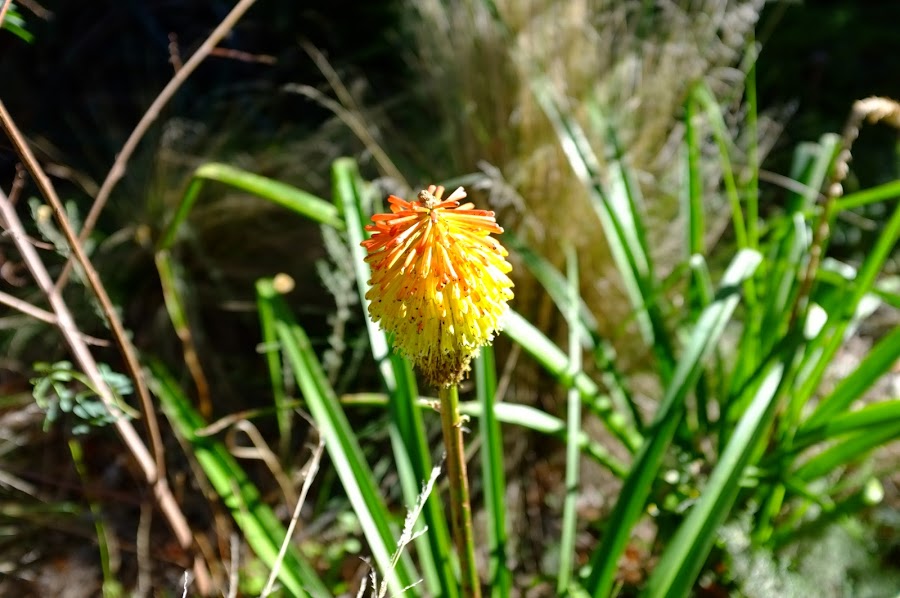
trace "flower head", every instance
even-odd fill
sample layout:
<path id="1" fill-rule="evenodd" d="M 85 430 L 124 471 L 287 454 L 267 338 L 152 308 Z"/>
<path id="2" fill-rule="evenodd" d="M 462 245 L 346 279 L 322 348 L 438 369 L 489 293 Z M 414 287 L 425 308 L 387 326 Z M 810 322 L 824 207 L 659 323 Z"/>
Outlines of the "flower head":
<path id="1" fill-rule="evenodd" d="M 384 330 L 393 334 L 396 349 L 414 362 L 429 382 L 441 386 L 458 383 L 469 369 L 469 363 L 480 347 L 490 343 L 498 330 L 511 298 L 513 284 L 507 275 L 511 268 L 505 257 L 509 254 L 491 234 L 504 232 L 497 224 L 492 211 L 475 210 L 472 203 L 460 204 L 466 193 L 461 186 L 443 200 L 444 188 L 432 185 L 419 193 L 416 201 L 407 201 L 395 196 L 388 197 L 391 213 L 373 215 L 373 223 L 365 228 L 374 235 L 361 243 L 367 250 L 372 273 L 366 298 L 370 300 L 369 314 Z"/>

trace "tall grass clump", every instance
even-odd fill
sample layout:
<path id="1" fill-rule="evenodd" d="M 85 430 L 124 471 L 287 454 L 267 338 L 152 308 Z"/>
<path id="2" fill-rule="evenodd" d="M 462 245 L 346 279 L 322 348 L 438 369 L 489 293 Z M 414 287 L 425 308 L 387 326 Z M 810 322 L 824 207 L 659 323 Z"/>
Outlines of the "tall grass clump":
<path id="1" fill-rule="evenodd" d="M 763 3 L 716 0 L 686 3 L 606 2 L 583 0 L 562 3 L 547 1 L 516 2 L 471 0 L 455 3 L 429 1 L 411 3 L 407 23 L 415 43 L 409 57 L 417 79 L 410 101 L 417 101 L 440 127 L 421 150 L 428 161 L 417 165 L 429 175 L 444 178 L 460 173 L 481 172 L 493 206 L 516 225 L 516 234 L 560 269 L 563 255 L 556 241 L 560 235 L 572 237 L 585 257 L 580 263 L 585 275 L 584 296 L 605 332 L 617 338 L 626 356 L 627 335 L 620 324 L 628 311 L 620 281 L 616 281 L 609 248 L 597 235 L 592 218 L 572 217 L 593 211 L 584 186 L 570 168 L 550 122 L 532 90 L 537 79 L 553 90 L 586 132 L 601 165 L 623 157 L 630 166 L 648 216 L 646 224 L 655 241 L 650 250 L 669 269 L 673 239 L 666 232 L 678 214 L 674 182 L 679 174 L 673 158 L 684 132 L 679 118 L 683 98 L 692 81 L 703 79 L 716 91 L 740 89 L 743 79 L 740 63 Z M 520 272 L 519 298 L 527 315 L 545 318 L 552 312 L 539 288 Z M 608 125 L 616 131 L 618 147 L 605 143 Z M 722 93 L 729 113 L 738 108 Z"/>

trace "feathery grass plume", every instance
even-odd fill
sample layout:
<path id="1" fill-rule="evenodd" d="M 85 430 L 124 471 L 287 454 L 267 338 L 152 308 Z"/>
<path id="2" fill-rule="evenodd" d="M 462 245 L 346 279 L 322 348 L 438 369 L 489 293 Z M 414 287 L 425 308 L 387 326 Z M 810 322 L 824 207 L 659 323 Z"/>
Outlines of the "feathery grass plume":
<path id="1" fill-rule="evenodd" d="M 577 245 L 584 282 L 583 297 L 596 316 L 602 333 L 615 341 L 619 355 L 639 365 L 646 362 L 634 339 L 630 305 L 615 274 L 607 245 L 597 235 L 597 223 L 584 185 L 573 172 L 552 125 L 536 101 L 529 85 L 535 71 L 545 75 L 558 96 L 567 99 L 572 116 L 585 130 L 600 161 L 606 161 L 605 134 L 592 117 L 594 108 L 608 120 L 618 135 L 624 160 L 634 172 L 644 199 L 653 255 L 664 273 L 682 257 L 677 248 L 681 237 L 669 233 L 679 215 L 678 190 L 683 169 L 681 160 L 675 159 L 683 138 L 681 119 L 684 99 L 694 82 L 705 80 L 718 97 L 736 98 L 726 109 L 726 119 L 740 150 L 746 146 L 740 105 L 743 73 L 738 66 L 763 4 L 761 0 L 709 0 L 660 2 L 584 0 L 528 0 L 462 1 L 420 0 L 407 3 L 411 63 L 416 69 L 415 96 L 428 111 L 428 123 L 443 123 L 437 144 L 405 143 L 417 152 L 413 162 L 427 164 L 429 176 L 445 177 L 457 172 L 477 172 L 481 163 L 491 164 L 500 177 L 489 177 L 490 200 L 507 228 L 555 266 L 563 263 L 558 238 L 571 238 Z M 545 331 L 558 331 L 556 310 L 543 290 L 523 269 L 516 268 L 517 298 L 523 314 Z M 719 190 L 718 158 L 703 161 L 712 217 L 726 225 L 730 213 Z M 402 130 L 391 136 L 391 156 L 402 153 Z M 502 201 L 511 195 L 522 199 L 523 210 Z M 710 143 L 704 149 L 715 158 L 716 147 Z M 760 129 L 768 132 L 768 123 L 760 119 Z M 453 39 L 453 43 L 435 43 L 434 39 Z M 584 218 L 570 218 L 571 213 L 584 213 Z"/>
<path id="2" fill-rule="evenodd" d="M 458 383 L 468 371 L 470 362 L 480 347 L 491 342 L 508 308 L 507 302 L 513 297 L 511 279 L 506 275 L 512 268 L 505 258 L 509 254 L 499 242 L 489 235 L 503 233 L 492 211 L 476 210 L 472 203 L 459 204 L 467 195 L 461 186 L 443 200 L 444 187 L 432 185 L 420 191 L 416 201 L 407 201 L 393 195 L 388 198 L 391 214 L 375 214 L 366 229 L 375 234 L 362 243 L 369 253 L 366 260 L 372 268 L 371 287 L 365 297 L 370 300 L 369 314 L 386 332 L 394 334 L 394 347 L 418 367 L 429 383 L 442 387 Z"/>

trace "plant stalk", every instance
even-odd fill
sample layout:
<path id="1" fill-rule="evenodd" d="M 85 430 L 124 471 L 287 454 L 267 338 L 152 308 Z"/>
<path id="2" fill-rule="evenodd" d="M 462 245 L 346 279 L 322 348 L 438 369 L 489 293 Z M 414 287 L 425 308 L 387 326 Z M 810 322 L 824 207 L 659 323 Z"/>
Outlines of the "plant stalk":
<path id="1" fill-rule="evenodd" d="M 463 421 L 459 408 L 458 388 L 455 384 L 439 390 L 441 422 L 446 453 L 447 468 L 450 490 L 451 528 L 460 564 L 461 595 L 466 598 L 481 598 L 481 589 L 475 559 L 473 526 L 463 439 Z"/>

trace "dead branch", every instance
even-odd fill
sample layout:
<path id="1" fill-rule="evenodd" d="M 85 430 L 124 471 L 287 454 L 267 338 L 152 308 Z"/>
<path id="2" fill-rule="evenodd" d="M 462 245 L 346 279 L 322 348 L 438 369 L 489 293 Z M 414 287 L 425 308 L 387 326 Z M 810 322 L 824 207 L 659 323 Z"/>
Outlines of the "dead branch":
<path id="1" fill-rule="evenodd" d="M 47 270 L 35 248 L 25 240 L 24 229 L 16 211 L 5 194 L 0 189 L 0 212 L 15 244 L 38 285 L 45 294 L 58 320 L 59 327 L 79 366 L 91 382 L 99 397 L 111 412 L 116 413 L 116 400 L 83 338 L 61 294 L 57 291 Z M 193 545 L 193 534 L 164 476 L 161 476 L 153 457 L 128 419 L 118 417 L 113 423 L 124 443 L 134 457 L 152 490 L 158 506 L 170 525 L 181 547 L 191 554 Z M 206 595 L 209 591 L 209 578 L 204 565 L 200 560 L 194 559 L 194 569 L 199 591 Z"/>

